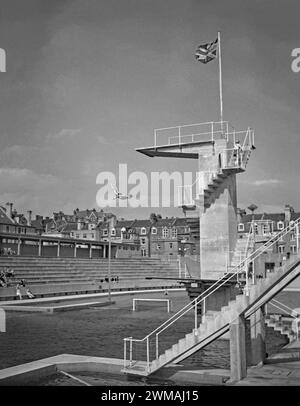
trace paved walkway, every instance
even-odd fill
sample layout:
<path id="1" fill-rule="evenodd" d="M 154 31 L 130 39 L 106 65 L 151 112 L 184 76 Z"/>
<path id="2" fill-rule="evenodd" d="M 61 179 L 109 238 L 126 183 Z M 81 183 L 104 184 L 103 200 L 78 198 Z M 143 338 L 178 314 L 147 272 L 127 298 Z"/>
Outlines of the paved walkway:
<path id="1" fill-rule="evenodd" d="M 235 384 L 235 386 L 300 386 L 300 341 L 298 340 L 283 347 L 281 351 L 271 356 L 268 360 L 266 364 L 249 368 L 247 372 L 247 377 L 241 381 Z"/>

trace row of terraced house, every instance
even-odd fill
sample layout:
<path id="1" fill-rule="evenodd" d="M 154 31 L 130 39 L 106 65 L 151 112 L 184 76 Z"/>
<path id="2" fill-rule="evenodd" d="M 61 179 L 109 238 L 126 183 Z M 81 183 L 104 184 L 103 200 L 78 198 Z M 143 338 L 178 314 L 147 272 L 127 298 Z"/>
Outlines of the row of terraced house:
<path id="1" fill-rule="evenodd" d="M 54 212 L 52 218 L 39 215 L 32 217 L 32 211 L 28 211 L 26 216 L 17 212 L 13 207 L 12 203 L 7 203 L 6 206 L 0 206 L 0 232 L 5 233 L 25 235 L 36 235 L 51 236 L 59 238 L 67 238 L 71 240 L 102 241 L 108 241 L 110 236 L 112 242 L 127 242 L 119 245 L 119 249 L 128 249 L 129 243 L 140 244 L 140 256 L 162 257 L 175 258 L 179 255 L 199 255 L 199 218 L 178 217 L 162 218 L 158 215 L 156 219 L 137 219 L 131 220 L 119 219 L 112 213 L 108 213 L 101 210 L 91 209 L 81 210 L 77 209 L 71 214 L 66 214 L 62 211 Z M 238 209 L 237 216 L 238 238 L 247 238 L 252 224 L 254 231 L 256 246 L 264 242 L 300 217 L 300 213 L 296 212 L 290 205 L 286 205 L 283 211 L 278 213 L 257 213 L 247 214 L 245 210 Z M 284 237 L 264 255 L 265 269 L 272 269 L 298 250 L 300 242 L 300 234 L 296 228 Z M 109 225 L 108 219 L 113 219 L 113 226 Z"/>
<path id="2" fill-rule="evenodd" d="M 74 240 L 101 241 L 105 242 L 109 240 L 109 233 L 112 242 L 127 243 L 118 245 L 120 250 L 126 250 L 130 249 L 130 243 L 140 246 L 140 255 L 143 256 L 176 258 L 178 255 L 193 254 L 197 254 L 199 249 L 199 219 L 179 218 L 175 217 L 163 219 L 159 215 L 155 222 L 148 219 L 142 220 L 128 220 L 120 219 L 119 221 L 113 213 L 106 213 L 102 210 L 98 211 L 96 209 L 74 210 L 73 214 L 66 214 L 62 211 L 54 212 L 52 218 L 48 217 L 44 218 L 40 215 L 36 215 L 34 219 L 32 217 L 32 211 L 28 211 L 26 216 L 17 212 L 13 207 L 12 203 L 6 203 L 8 207 L 0 206 L 0 232 L 19 235 L 37 235 Z M 110 226 L 110 219 L 113 219 L 113 226 Z"/>
<path id="3" fill-rule="evenodd" d="M 293 226 L 294 222 L 300 218 L 300 212 L 296 212 L 293 207 L 287 204 L 284 208 L 283 212 L 275 213 L 257 213 L 247 214 L 245 210 L 238 209 L 238 238 L 243 239 L 247 239 L 250 231 L 253 236 L 255 245 L 254 249 L 258 248 L 264 244 L 272 237 L 283 230 L 288 226 Z M 297 253 L 300 245 L 300 234 L 298 226 L 292 227 L 290 232 L 280 238 L 278 242 L 264 252 L 264 255 L 260 255 L 257 261 L 257 268 L 264 270 L 264 275 L 265 277 L 267 272 L 271 272 L 275 267 L 280 266 L 292 255 Z"/>

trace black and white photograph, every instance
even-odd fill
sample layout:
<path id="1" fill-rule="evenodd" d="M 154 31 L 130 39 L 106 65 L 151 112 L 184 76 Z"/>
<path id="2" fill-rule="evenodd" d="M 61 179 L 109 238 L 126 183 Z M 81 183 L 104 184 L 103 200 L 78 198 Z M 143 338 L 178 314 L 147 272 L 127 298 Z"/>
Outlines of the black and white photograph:
<path id="1" fill-rule="evenodd" d="M 89 393 L 97 401 L 120 401 L 131 405 L 140 401 L 200 402 L 207 390 L 247 390 L 259 387 L 300 387 L 300 159 L 300 3 L 296 0 L 0 0 L 0 379 L 1 393 L 11 387 L 35 388 L 37 399 L 61 393 L 88 402 Z"/>

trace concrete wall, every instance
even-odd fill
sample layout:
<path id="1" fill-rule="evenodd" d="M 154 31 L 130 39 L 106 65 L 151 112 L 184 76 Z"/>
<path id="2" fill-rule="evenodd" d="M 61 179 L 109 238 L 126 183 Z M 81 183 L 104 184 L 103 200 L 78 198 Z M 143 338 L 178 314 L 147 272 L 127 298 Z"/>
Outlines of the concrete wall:
<path id="1" fill-rule="evenodd" d="M 226 259 L 229 252 L 234 251 L 236 245 L 237 233 L 237 204 L 236 181 L 236 174 L 230 174 L 219 187 L 211 196 L 211 206 L 205 210 L 200 217 L 200 241 L 201 277 L 205 279 L 218 279 L 218 276 L 226 271 Z M 219 165 L 218 152 L 214 155 L 204 156 L 199 156 L 199 171 L 205 172 L 217 172 Z M 227 148 L 225 139 L 217 142 L 216 149 Z M 203 184 L 200 188 L 205 188 L 206 180 L 204 175 Z"/>

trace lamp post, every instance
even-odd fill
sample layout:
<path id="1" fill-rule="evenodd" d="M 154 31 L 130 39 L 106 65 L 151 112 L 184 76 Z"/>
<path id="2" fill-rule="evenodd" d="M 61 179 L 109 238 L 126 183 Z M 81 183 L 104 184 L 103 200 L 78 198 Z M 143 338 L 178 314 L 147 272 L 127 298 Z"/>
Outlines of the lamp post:
<path id="1" fill-rule="evenodd" d="M 108 221 L 108 230 L 109 236 L 108 255 L 108 297 L 110 303 L 111 301 L 111 233 L 112 229 L 114 226 L 114 217 L 111 217 Z"/>
<path id="2" fill-rule="evenodd" d="M 254 224 L 255 216 L 254 212 L 258 207 L 254 204 L 252 204 L 247 208 L 251 211 L 252 215 L 252 219 L 251 224 L 253 236 L 253 248 L 255 252 L 255 222 Z M 255 276 L 254 259 L 252 262 L 252 284 L 255 284 Z"/>

